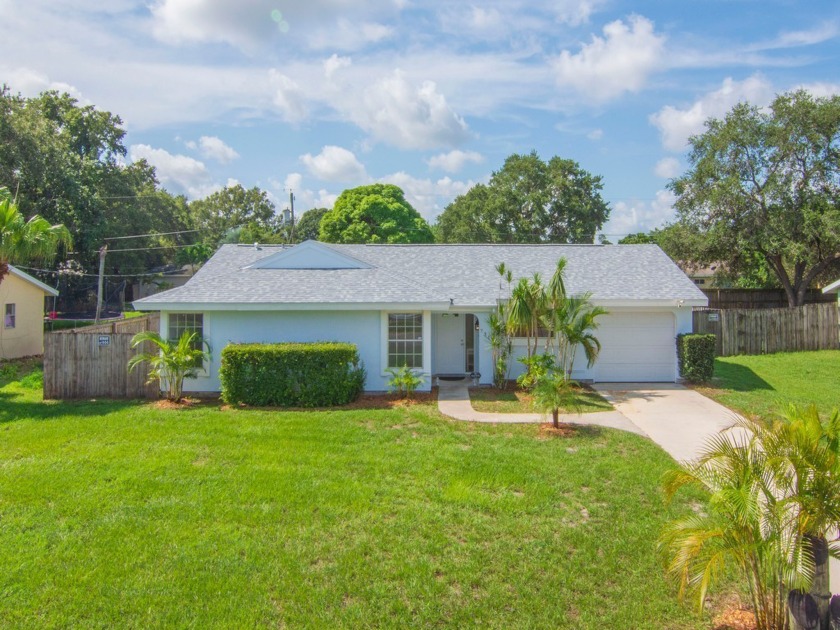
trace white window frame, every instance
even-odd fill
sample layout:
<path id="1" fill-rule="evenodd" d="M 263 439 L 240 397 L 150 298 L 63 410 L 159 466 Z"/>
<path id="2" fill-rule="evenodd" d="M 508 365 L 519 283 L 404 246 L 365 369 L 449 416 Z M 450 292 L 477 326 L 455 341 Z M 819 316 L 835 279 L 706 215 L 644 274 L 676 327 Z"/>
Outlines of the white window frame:
<path id="1" fill-rule="evenodd" d="M 209 318 L 207 313 L 202 311 L 171 311 L 166 314 L 166 318 L 161 317 L 161 335 L 164 339 L 169 340 L 170 322 L 170 317 L 174 315 L 202 315 L 202 331 L 201 336 L 203 340 L 209 344 Z M 198 377 L 209 377 L 210 364 L 212 361 L 212 353 L 210 359 L 203 361 L 202 367 L 198 372 Z M 207 350 L 207 345 L 204 349 Z"/>
<path id="2" fill-rule="evenodd" d="M 422 366 L 413 368 L 414 371 L 426 375 L 431 373 L 430 367 L 431 355 L 431 312 L 427 310 L 420 311 L 409 309 L 401 310 L 381 311 L 381 376 L 388 376 L 387 372 L 389 359 L 389 315 L 403 314 L 420 315 L 422 319 Z"/>
<path id="3" fill-rule="evenodd" d="M 4 329 L 16 329 L 16 303 L 6 303 L 4 306 L 4 316 L 3 325 Z"/>

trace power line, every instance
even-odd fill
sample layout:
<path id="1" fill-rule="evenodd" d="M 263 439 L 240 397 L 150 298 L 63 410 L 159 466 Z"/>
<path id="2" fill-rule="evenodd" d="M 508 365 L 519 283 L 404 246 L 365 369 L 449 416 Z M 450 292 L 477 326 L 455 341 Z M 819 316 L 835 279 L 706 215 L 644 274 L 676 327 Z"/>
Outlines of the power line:
<path id="1" fill-rule="evenodd" d="M 136 248 L 130 248 L 111 250 L 109 248 L 108 253 L 125 252 L 141 251 L 145 251 L 167 249 L 174 249 L 190 247 L 194 246 L 196 244 L 186 244 L 182 245 L 160 246 L 156 247 Z"/>
<path id="2" fill-rule="evenodd" d="M 161 233 L 151 233 L 136 235 L 125 236 L 111 237 L 107 237 L 102 240 L 106 240 L 104 241 L 117 240 L 139 238 L 154 236 L 159 236 L 179 234 L 199 232 L 201 230 L 195 229 L 190 230 L 186 230 Z M 113 251 L 119 251 L 117 250 L 110 250 Z"/>
<path id="3" fill-rule="evenodd" d="M 19 265 L 15 265 L 16 268 L 45 274 L 58 275 L 60 276 L 65 275 L 69 277 L 98 277 L 98 274 L 71 272 L 63 272 L 55 270 L 41 269 Z M 129 278 L 148 277 L 159 276 L 164 277 L 168 274 L 164 272 L 145 272 L 143 273 L 103 274 L 107 278 Z"/>

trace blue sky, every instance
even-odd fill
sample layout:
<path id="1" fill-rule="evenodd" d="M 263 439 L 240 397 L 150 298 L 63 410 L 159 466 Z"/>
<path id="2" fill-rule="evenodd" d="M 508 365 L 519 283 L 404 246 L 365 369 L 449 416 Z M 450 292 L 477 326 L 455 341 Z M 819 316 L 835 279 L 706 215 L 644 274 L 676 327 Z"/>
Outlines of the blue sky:
<path id="1" fill-rule="evenodd" d="M 330 205 L 342 189 L 376 181 L 400 184 L 415 207 L 431 222 L 456 195 L 489 178 L 509 154 L 536 150 L 542 157 L 567 156 L 604 179 L 604 195 L 612 205 L 611 219 L 602 231 L 611 238 L 659 226 L 674 216 L 666 182 L 685 168 L 686 137 L 702 130 L 705 118 L 722 115 L 740 100 L 766 105 L 775 93 L 803 86 L 820 95 L 840 94 L 840 3 L 819 1 L 717 0 L 628 2 L 591 0 L 449 2 L 410 0 L 310 0 L 304 3 L 281 0 L 0 0 L 4 36 L 0 80 L 28 96 L 49 88 L 68 91 L 79 99 L 121 115 L 128 130 L 129 159 L 147 158 L 168 190 L 197 199 L 230 182 L 265 188 L 282 209 L 290 188 L 296 192 L 296 210 Z"/>

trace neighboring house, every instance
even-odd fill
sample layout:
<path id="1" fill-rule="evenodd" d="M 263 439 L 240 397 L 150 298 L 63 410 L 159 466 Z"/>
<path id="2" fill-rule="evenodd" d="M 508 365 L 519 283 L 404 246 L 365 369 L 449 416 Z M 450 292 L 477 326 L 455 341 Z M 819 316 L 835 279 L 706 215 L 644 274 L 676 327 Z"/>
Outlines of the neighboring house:
<path id="1" fill-rule="evenodd" d="M 719 268 L 717 264 L 701 267 L 685 267 L 684 269 L 686 274 L 696 285 L 702 289 L 713 288 L 718 288 L 716 274 Z"/>
<path id="2" fill-rule="evenodd" d="M 42 354 L 45 305 L 45 297 L 58 295 L 58 291 L 29 275 L 10 265 L 9 272 L 0 283 L 0 315 L 3 319 L 0 323 L 0 358 L 7 359 Z"/>
<path id="3" fill-rule="evenodd" d="M 502 262 L 520 277 L 539 272 L 547 283 L 561 257 L 567 258 L 566 285 L 568 294 L 592 293 L 592 302 L 608 309 L 596 334 L 602 345 L 601 357 L 590 370 L 581 351 L 572 377 L 591 381 L 675 381 L 677 377 L 675 334 L 692 331 L 692 306 L 706 306 L 707 298 L 656 245 L 335 245 L 309 241 L 292 247 L 223 245 L 186 285 L 133 302 L 138 311 L 161 311 L 161 335 L 176 339 L 184 329 L 198 329 L 211 346 L 212 358 L 201 375 L 187 384 L 187 391 L 220 391 L 218 375 L 221 350 L 229 343 L 332 340 L 356 343 L 367 371 L 366 390 L 387 390 L 387 368 L 406 364 L 425 373 L 427 389 L 434 375 L 481 373 L 480 383 L 492 383 L 493 370 L 491 351 L 486 339 L 488 316 L 500 301 L 508 298 L 508 288 L 495 269 Z M 514 376 L 522 366 L 513 360 Z M 517 352 L 524 353 L 524 344 L 518 344 Z"/>
<path id="4" fill-rule="evenodd" d="M 131 285 L 132 299 L 140 299 L 160 292 L 172 288 L 176 288 L 185 285 L 194 274 L 194 266 L 188 265 L 181 267 L 169 267 L 158 270 L 157 274 L 136 282 Z"/>
<path id="5" fill-rule="evenodd" d="M 821 290 L 825 294 L 835 293 L 838 297 L 838 304 L 840 307 L 840 279 L 828 285 Z"/>

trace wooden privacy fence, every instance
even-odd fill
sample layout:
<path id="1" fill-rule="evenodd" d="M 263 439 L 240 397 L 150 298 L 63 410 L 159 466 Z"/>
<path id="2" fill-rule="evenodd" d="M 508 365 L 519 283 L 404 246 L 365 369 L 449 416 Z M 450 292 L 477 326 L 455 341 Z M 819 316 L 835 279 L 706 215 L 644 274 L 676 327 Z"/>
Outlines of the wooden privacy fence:
<path id="1" fill-rule="evenodd" d="M 147 330 L 157 331 L 159 327 L 159 315 L 152 315 L 80 329 L 59 331 L 46 334 L 44 341 L 44 399 L 57 399 L 119 398 L 126 399 L 157 397 L 159 388 L 157 383 L 146 384 L 147 370 L 141 366 L 128 374 L 127 363 L 140 349 L 132 349 L 130 343 L 136 333 Z"/>
<path id="2" fill-rule="evenodd" d="M 709 300 L 708 307 L 714 309 L 752 309 L 785 308 L 789 306 L 787 295 L 783 289 L 707 289 L 702 290 Z M 824 294 L 818 289 L 809 289 L 805 294 L 805 304 L 822 303 L 836 303 L 836 296 Z"/>
<path id="3" fill-rule="evenodd" d="M 717 338 L 717 356 L 766 354 L 783 351 L 834 349 L 840 348 L 840 329 L 838 325 L 838 305 L 834 303 L 808 304 L 797 308 L 697 310 L 693 314 L 694 332 L 715 334 Z"/>

